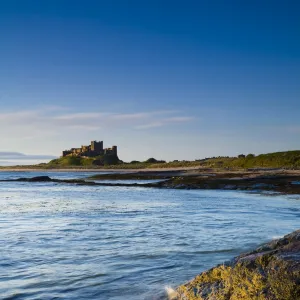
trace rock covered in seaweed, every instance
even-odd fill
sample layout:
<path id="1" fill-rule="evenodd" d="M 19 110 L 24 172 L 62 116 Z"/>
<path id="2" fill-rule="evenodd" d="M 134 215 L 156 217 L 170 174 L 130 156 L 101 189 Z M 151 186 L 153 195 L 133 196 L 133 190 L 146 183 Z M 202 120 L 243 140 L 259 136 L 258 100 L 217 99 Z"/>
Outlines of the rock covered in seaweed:
<path id="1" fill-rule="evenodd" d="M 258 248 L 256 250 L 239 256 L 226 265 L 220 265 L 198 275 L 191 281 L 177 288 L 177 299 L 186 300 L 194 300 L 198 299 L 209 300 L 251 300 L 255 299 L 260 300 L 300 300 L 300 229 L 280 239 L 271 242 Z"/>

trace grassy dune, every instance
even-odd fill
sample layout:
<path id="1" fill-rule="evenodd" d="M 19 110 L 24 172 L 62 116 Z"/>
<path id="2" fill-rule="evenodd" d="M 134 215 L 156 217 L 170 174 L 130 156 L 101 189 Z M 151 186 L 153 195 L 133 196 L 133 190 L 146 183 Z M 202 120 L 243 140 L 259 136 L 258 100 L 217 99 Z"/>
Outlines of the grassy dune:
<path id="1" fill-rule="evenodd" d="M 117 156 L 106 155 L 93 158 L 81 157 L 62 157 L 43 164 L 27 166 L 14 166 L 20 168 L 29 168 L 52 169 L 74 168 L 95 169 L 101 168 L 108 169 L 142 169 L 165 168 L 185 168 L 194 167 L 204 168 L 237 169 L 262 168 L 281 168 L 300 169 L 300 150 L 290 151 L 263 154 L 256 156 L 252 154 L 244 155 L 240 155 L 237 157 L 214 157 L 190 161 L 177 161 L 167 162 L 158 160 L 151 158 L 143 162 L 135 161 L 128 163 L 121 161 Z"/>
<path id="2" fill-rule="evenodd" d="M 255 168 L 259 167 L 268 168 L 268 167 L 275 168 L 283 167 L 292 168 L 300 168 L 300 151 L 299 150 L 295 151 L 278 152 L 258 155 L 259 156 L 250 155 L 231 158 L 216 158 L 206 159 L 205 164 L 212 166 L 226 167 L 249 168 Z"/>

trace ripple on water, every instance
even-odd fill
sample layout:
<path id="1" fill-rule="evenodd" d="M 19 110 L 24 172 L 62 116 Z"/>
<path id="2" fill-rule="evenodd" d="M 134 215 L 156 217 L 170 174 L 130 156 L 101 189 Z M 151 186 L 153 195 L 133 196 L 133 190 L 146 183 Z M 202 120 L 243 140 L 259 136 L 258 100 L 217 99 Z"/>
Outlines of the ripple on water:
<path id="1" fill-rule="evenodd" d="M 293 230 L 297 229 L 300 212 L 299 196 L 269 196 L 229 191 L 172 190 L 119 187 L 106 187 L 78 186 L 48 183 L 37 184 L 31 183 L 1 182 L 0 187 L 0 266 L 1 270 L 0 293 L 3 298 L 26 299 L 48 299 L 52 298 L 75 299 L 160 299 L 164 294 L 164 287 L 176 285 L 190 279 L 202 270 L 209 268 L 274 237 L 278 237 Z M 81 178 L 88 175 L 84 173 L 52 173 L 50 177 L 65 178 Z M 0 178 L 9 177 L 14 178 L 20 174 L 0 174 Z"/>

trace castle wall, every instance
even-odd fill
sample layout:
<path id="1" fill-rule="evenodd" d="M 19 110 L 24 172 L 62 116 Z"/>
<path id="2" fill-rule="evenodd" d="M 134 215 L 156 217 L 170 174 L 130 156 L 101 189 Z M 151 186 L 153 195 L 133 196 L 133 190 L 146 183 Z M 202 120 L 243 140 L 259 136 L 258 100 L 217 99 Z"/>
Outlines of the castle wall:
<path id="1" fill-rule="evenodd" d="M 66 150 L 62 152 L 62 156 L 65 157 L 68 155 L 70 155 L 72 152 L 70 150 Z"/>
<path id="2" fill-rule="evenodd" d="M 103 141 L 98 142 L 96 141 L 91 141 L 91 145 L 89 146 L 82 145 L 81 148 L 71 148 L 70 150 L 66 150 L 62 152 L 62 156 L 64 157 L 69 155 L 76 156 L 81 156 L 94 157 L 99 155 L 108 154 L 112 154 L 117 155 L 117 146 L 112 146 L 112 148 L 103 148 Z"/>

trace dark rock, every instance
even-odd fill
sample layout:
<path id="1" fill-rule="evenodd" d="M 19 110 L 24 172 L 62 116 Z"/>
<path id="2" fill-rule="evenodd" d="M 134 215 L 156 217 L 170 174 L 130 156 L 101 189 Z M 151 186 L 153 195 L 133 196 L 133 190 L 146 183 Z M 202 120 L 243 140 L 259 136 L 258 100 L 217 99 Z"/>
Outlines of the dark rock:
<path id="1" fill-rule="evenodd" d="M 51 181 L 52 179 L 48 176 L 35 176 L 37 177 L 30 178 L 29 181 L 32 182 L 40 182 Z"/>
<path id="2" fill-rule="evenodd" d="M 48 176 L 35 176 L 37 177 L 27 178 L 20 178 L 15 180 L 17 181 L 21 181 L 36 182 L 48 182 L 53 180 Z"/>

